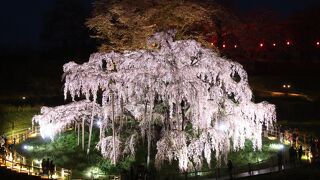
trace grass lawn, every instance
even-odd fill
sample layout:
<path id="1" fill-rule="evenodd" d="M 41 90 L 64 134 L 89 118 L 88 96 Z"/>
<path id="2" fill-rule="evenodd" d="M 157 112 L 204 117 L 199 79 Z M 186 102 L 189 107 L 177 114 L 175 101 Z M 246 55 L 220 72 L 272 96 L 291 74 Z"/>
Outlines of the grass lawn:
<path id="1" fill-rule="evenodd" d="M 20 130 L 25 129 L 31 127 L 32 123 L 32 117 L 36 114 L 38 114 L 40 110 L 40 106 L 20 106 L 4 105 L 0 105 L 0 133 L 2 133 L 11 134 L 13 129 L 16 132 Z"/>
<path id="2" fill-rule="evenodd" d="M 35 159 L 40 160 L 44 158 L 51 158 L 58 167 L 63 167 L 68 169 L 72 169 L 73 177 L 82 177 L 86 176 L 90 168 L 98 167 L 100 172 L 104 174 L 117 174 L 129 172 L 131 163 L 134 163 L 134 159 L 129 157 L 126 158 L 115 167 L 111 165 L 110 161 L 103 159 L 99 152 L 94 149 L 94 145 L 98 142 L 98 129 L 94 129 L 91 152 L 88 156 L 77 144 L 77 138 L 76 134 L 73 130 L 63 133 L 53 141 L 45 140 L 40 137 L 30 139 L 18 145 L 18 152 L 29 159 Z M 253 151 L 250 140 L 245 142 L 245 149 L 235 152 L 231 152 L 228 158 L 232 160 L 235 166 L 247 165 L 249 163 L 266 160 L 272 156 L 274 156 L 277 151 L 268 147 L 273 143 L 279 143 L 276 141 L 272 141 L 267 139 L 263 139 L 264 144 L 262 150 L 263 151 Z M 152 173 L 160 174 L 179 173 L 176 162 L 172 164 L 165 164 L 159 173 L 154 172 Z M 137 150 L 136 160 L 137 160 L 136 164 L 145 164 L 144 160 L 146 151 L 144 147 Z M 26 150 L 22 147 L 26 146 L 32 146 L 33 150 Z M 86 133 L 86 139 L 88 139 L 88 134 Z M 203 170 L 209 169 L 205 167 Z"/>
<path id="3" fill-rule="evenodd" d="M 98 140 L 98 134 L 96 129 L 93 134 L 92 139 L 91 151 L 89 155 L 86 154 L 86 148 L 84 152 L 78 144 L 77 146 L 77 137 L 74 131 L 71 130 L 62 134 L 53 141 L 39 137 L 33 138 L 26 141 L 18 145 L 17 149 L 20 154 L 24 156 L 28 159 L 35 159 L 40 160 L 44 158 L 50 158 L 59 167 L 67 168 L 72 170 L 73 177 L 88 177 L 88 173 L 97 167 L 99 167 L 99 170 L 95 170 L 98 174 L 102 175 L 107 173 L 110 174 L 118 174 L 128 169 L 130 167 L 127 164 L 131 161 L 128 158 L 124 161 L 120 163 L 117 167 L 113 167 L 110 161 L 103 159 L 99 152 L 96 151 L 94 147 Z M 32 149 L 24 149 L 25 146 L 32 147 Z M 86 133 L 85 138 L 87 141 L 88 137 L 88 133 Z M 87 142 L 86 140 L 85 147 L 87 147 Z"/>

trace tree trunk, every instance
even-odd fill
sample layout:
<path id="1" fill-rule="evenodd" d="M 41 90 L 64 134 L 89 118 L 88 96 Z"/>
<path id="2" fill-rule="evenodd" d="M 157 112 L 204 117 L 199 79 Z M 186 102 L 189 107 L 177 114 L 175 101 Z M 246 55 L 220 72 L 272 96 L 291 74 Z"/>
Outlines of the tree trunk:
<path id="1" fill-rule="evenodd" d="M 82 119 L 82 150 L 84 150 L 84 119 Z"/>
<path id="2" fill-rule="evenodd" d="M 91 140 L 92 132 L 93 124 L 94 116 L 94 112 L 95 110 L 93 105 L 93 110 L 91 118 L 90 126 L 89 131 L 89 137 L 87 150 L 87 154 L 91 153 L 90 152 Z"/>
<path id="3" fill-rule="evenodd" d="M 77 132 L 78 136 L 78 147 L 80 144 L 80 123 L 77 123 L 77 128 L 78 134 Z"/>
<path id="4" fill-rule="evenodd" d="M 185 103 L 183 100 L 181 103 L 181 111 L 182 121 L 182 125 L 181 130 L 183 131 L 184 130 L 185 122 L 185 112 L 184 111 Z"/>
<path id="5" fill-rule="evenodd" d="M 112 104 L 112 125 L 113 141 L 113 164 L 116 165 L 116 154 L 115 139 L 115 121 L 114 123 L 115 119 L 114 106 L 114 93 L 112 92 L 111 102 Z"/>
<path id="6" fill-rule="evenodd" d="M 144 121 L 147 121 L 147 100 L 145 103 L 144 116 Z M 142 143 L 144 146 L 145 142 L 145 135 L 147 134 L 144 134 L 142 138 Z"/>
<path id="7" fill-rule="evenodd" d="M 99 127 L 99 138 L 101 141 L 102 137 L 102 122 Z"/>
<path id="8" fill-rule="evenodd" d="M 153 113 L 153 103 L 150 103 L 150 111 L 148 123 L 148 128 L 147 143 L 147 169 L 149 169 L 150 165 L 150 161 L 151 145 L 151 125 Z"/>

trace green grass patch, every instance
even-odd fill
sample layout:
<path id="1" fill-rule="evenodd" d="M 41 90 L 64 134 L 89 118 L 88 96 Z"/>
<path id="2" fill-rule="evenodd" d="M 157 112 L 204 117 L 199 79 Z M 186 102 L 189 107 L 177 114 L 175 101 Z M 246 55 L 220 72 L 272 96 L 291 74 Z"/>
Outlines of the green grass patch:
<path id="1" fill-rule="evenodd" d="M 20 130 L 29 128 L 32 124 L 32 120 L 31 122 L 33 116 L 39 113 L 41 107 L 37 106 L 20 106 L 4 105 L 0 105 L 0 132 L 3 132 L 7 134 L 11 134 L 13 130 L 16 132 Z"/>
<path id="2" fill-rule="evenodd" d="M 81 148 L 81 143 L 78 147 L 77 140 L 78 142 L 77 135 L 73 130 L 63 133 L 53 141 L 39 137 L 30 139 L 18 145 L 18 151 L 28 159 L 35 159 L 40 160 L 44 158 L 51 158 L 57 166 L 73 170 L 73 178 L 85 177 L 89 176 L 88 171 L 100 172 L 106 175 L 111 174 L 129 174 L 131 165 L 146 165 L 146 143 L 139 143 L 135 160 L 131 157 L 126 157 L 115 166 L 113 166 L 109 160 L 104 159 L 98 151 L 93 147 L 97 144 L 99 137 L 99 130 L 94 128 L 93 133 L 91 147 L 91 152 L 88 156 Z M 276 141 L 272 141 L 267 139 L 263 139 L 263 146 L 261 151 L 253 151 L 251 141 L 245 141 L 245 148 L 236 152 L 230 152 L 227 159 L 231 159 L 235 166 L 244 166 L 251 162 L 253 164 L 259 161 L 267 160 L 276 154 L 276 150 L 270 148 L 270 144 L 276 144 L 280 142 Z M 151 158 L 151 168 L 149 172 L 155 177 L 159 178 L 158 174 L 164 176 L 162 177 L 171 176 L 181 177 L 178 167 L 178 162 L 174 161 L 171 163 L 164 163 L 161 170 L 157 171 L 153 166 L 154 157 L 156 152 L 155 148 L 153 148 Z M 213 170 L 206 165 L 201 171 L 211 171 L 207 173 L 202 172 L 203 177 L 208 175 Z M 87 147 L 88 134 L 86 131 L 85 136 L 85 146 Z M 26 150 L 22 147 L 26 145 L 33 148 L 32 149 Z M 211 167 L 215 168 L 215 160 L 212 160 L 212 163 Z M 226 166 L 223 162 L 222 167 Z"/>
<path id="3" fill-rule="evenodd" d="M 99 134 L 97 128 L 92 135 L 91 150 L 89 155 L 87 155 L 86 150 L 88 143 L 88 132 L 85 133 L 85 151 L 82 150 L 81 144 L 78 147 L 77 141 L 78 141 L 76 133 L 73 130 L 63 133 L 53 141 L 49 139 L 43 139 L 40 137 L 29 139 L 24 142 L 19 144 L 17 148 L 20 154 L 24 156 L 28 159 L 35 159 L 40 160 L 44 158 L 50 158 L 59 167 L 67 168 L 72 170 L 73 177 L 88 177 L 91 171 L 97 173 L 98 171 L 100 175 L 115 174 L 119 174 L 123 172 L 123 171 L 127 171 L 130 166 L 132 159 L 128 158 L 121 162 L 115 167 L 111 163 L 110 161 L 104 159 L 99 152 L 95 148 L 96 143 L 97 145 Z M 24 146 L 32 147 L 33 148 L 24 149 Z M 81 143 L 81 137 L 79 142 Z M 98 170 L 96 170 L 98 166 Z"/>

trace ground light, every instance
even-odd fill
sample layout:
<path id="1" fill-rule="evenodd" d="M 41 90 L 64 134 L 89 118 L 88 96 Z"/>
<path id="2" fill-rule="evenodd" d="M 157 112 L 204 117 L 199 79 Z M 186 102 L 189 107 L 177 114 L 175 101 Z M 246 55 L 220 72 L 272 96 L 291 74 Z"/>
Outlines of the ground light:
<path id="1" fill-rule="evenodd" d="M 105 177 L 106 176 L 103 172 L 99 167 L 92 167 L 88 168 L 85 172 L 85 174 L 87 177 L 96 179 Z"/>
<path id="2" fill-rule="evenodd" d="M 308 156 L 306 155 L 302 155 L 301 159 L 303 160 L 307 160 L 311 162 L 312 156 L 312 155 L 310 152 Z"/>
<path id="3" fill-rule="evenodd" d="M 41 164 L 42 161 L 37 159 L 35 159 L 33 160 L 35 164 Z"/>
<path id="4" fill-rule="evenodd" d="M 33 150 L 33 146 L 24 145 L 23 148 L 24 149 L 28 151 L 31 150 Z"/>
<path id="5" fill-rule="evenodd" d="M 275 136 L 268 136 L 268 139 L 271 140 L 276 140 L 278 138 Z"/>
<path id="6" fill-rule="evenodd" d="M 284 148 L 284 145 L 282 144 L 277 144 L 273 143 L 269 145 L 269 148 L 275 150 L 280 150 Z"/>
<path id="7" fill-rule="evenodd" d="M 33 146 L 25 145 L 24 144 L 23 149 L 24 149 L 28 151 L 31 151 L 35 148 Z"/>

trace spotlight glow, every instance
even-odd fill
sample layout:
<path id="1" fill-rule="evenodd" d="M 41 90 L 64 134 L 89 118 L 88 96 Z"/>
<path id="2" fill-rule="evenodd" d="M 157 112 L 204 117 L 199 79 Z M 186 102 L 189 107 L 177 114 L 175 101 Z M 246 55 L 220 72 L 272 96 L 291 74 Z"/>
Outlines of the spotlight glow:
<path id="1" fill-rule="evenodd" d="M 282 144 L 275 144 L 273 143 L 269 145 L 269 148 L 275 150 L 280 150 L 284 148 L 284 145 Z"/>

